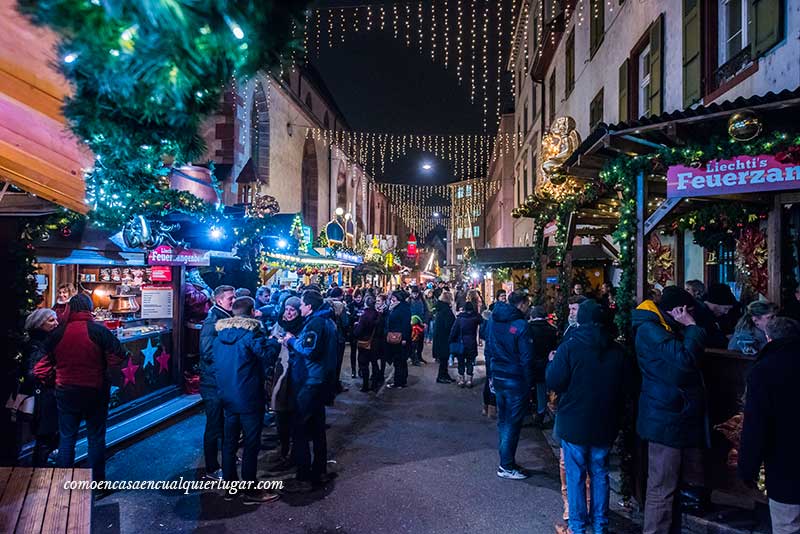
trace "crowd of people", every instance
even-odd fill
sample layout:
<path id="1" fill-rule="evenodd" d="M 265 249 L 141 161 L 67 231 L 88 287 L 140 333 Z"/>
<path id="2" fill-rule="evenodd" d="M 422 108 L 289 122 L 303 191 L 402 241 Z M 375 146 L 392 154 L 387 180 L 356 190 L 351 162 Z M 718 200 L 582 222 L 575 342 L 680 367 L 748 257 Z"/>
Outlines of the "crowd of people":
<path id="1" fill-rule="evenodd" d="M 480 291 L 442 282 L 384 292 L 380 289 L 302 286 L 296 289 L 260 287 L 255 293 L 225 285 L 216 288 L 200 334 L 200 388 L 206 419 L 203 443 L 205 478 L 220 480 L 255 480 L 263 426 L 276 425 L 279 444 L 269 461 L 268 473 L 296 472 L 285 492 L 308 492 L 336 476 L 327 472 L 326 409 L 347 388 L 340 378 L 349 343 L 350 374 L 365 394 L 379 390 L 386 379 L 387 365 L 394 368 L 390 389 L 408 388 L 408 366 L 426 365 L 424 346 L 428 342 L 438 367 L 435 383 L 470 388 L 476 384 L 474 371 L 481 344 L 484 349 L 487 379 L 483 383 L 483 414 L 497 417 L 499 460 L 497 477 L 519 481 L 530 475 L 515 459 L 523 422 L 529 415 L 541 429 L 552 425 L 561 446 L 563 517 L 572 534 L 608 532 L 609 456 L 618 437 L 626 396 L 638 395 L 636 433 L 647 444 L 649 457 L 644 516 L 645 534 L 680 532 L 681 508 L 702 506 L 709 500 L 703 470 L 703 450 L 709 447 L 708 405 L 701 367 L 706 348 L 721 348 L 758 356 L 748 376 L 738 469 L 746 484 L 754 484 L 764 463 L 774 533 L 796 533 L 800 527 L 800 463 L 792 448 L 800 436 L 792 421 L 799 394 L 780 385 L 800 379 L 795 347 L 800 343 L 800 287 L 785 310 L 761 300 L 742 307 L 726 284 L 706 286 L 697 280 L 655 291 L 632 312 L 635 359 L 617 342 L 615 288 L 605 283 L 595 296 L 576 283 L 567 302 L 569 311 L 563 331 L 557 330 L 547 309 L 534 303 L 526 290 L 498 291 L 488 307 Z M 71 467 L 80 423 L 85 420 L 93 478 L 103 480 L 109 385 L 105 370 L 122 362 L 124 350 L 114 334 L 92 320 L 92 300 L 67 286 L 60 288 L 56 309 L 37 309 L 24 324 L 29 335 L 20 388 L 36 396 L 34 465 L 44 465 L 54 450 L 58 467 Z M 279 497 L 267 491 L 245 491 L 242 499 L 248 504 L 271 502 Z M 456 379 L 449 374 L 453 363 L 457 368 Z"/>

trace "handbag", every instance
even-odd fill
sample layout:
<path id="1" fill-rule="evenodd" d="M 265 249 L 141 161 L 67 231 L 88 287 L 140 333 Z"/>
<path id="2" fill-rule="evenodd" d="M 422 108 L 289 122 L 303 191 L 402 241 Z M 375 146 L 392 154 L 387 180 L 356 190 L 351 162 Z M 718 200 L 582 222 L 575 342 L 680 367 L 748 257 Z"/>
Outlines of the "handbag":
<path id="1" fill-rule="evenodd" d="M 363 340 L 357 340 L 357 347 L 360 349 L 367 350 L 371 350 L 372 340 L 373 340 L 372 335 L 369 339 Z"/>
<path id="2" fill-rule="evenodd" d="M 402 332 L 388 332 L 386 338 L 387 343 L 393 345 L 398 345 L 402 343 Z"/>
<path id="3" fill-rule="evenodd" d="M 7 401 L 5 407 L 11 411 L 11 419 L 14 423 L 22 416 L 33 416 L 35 405 L 35 399 L 34 395 L 27 395 L 19 393 L 15 394 L 11 393 Z"/>
<path id="4" fill-rule="evenodd" d="M 464 352 L 464 347 L 463 343 L 459 342 L 451 342 L 449 345 L 449 350 L 451 354 L 456 355 L 462 355 Z"/>

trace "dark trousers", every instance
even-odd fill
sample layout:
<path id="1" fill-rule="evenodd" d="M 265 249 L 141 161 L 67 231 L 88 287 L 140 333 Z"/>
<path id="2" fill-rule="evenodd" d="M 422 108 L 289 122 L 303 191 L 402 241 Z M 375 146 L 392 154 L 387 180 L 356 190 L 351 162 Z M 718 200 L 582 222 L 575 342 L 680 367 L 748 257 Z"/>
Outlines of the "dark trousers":
<path id="1" fill-rule="evenodd" d="M 357 354 L 357 340 L 353 337 L 350 341 L 350 353 L 351 375 L 356 377 L 358 366 L 357 368 L 358 363 Z"/>
<path id="2" fill-rule="evenodd" d="M 369 349 L 358 348 L 358 363 L 359 369 L 363 382 L 362 388 L 366 390 L 371 388 L 377 390 L 382 380 L 382 376 L 377 358 L 375 352 Z"/>
<path id="3" fill-rule="evenodd" d="M 55 434 L 47 434 L 35 436 L 35 443 L 32 457 L 33 467 L 48 467 L 48 459 L 51 452 L 58 448 L 60 437 L 57 433 Z"/>
<path id="4" fill-rule="evenodd" d="M 407 386 L 408 368 L 408 345 L 399 344 L 395 345 L 387 344 L 386 349 L 395 368 L 393 382 L 395 386 Z"/>
<path id="5" fill-rule="evenodd" d="M 224 412 L 222 403 L 215 391 L 201 389 L 201 393 L 204 403 L 204 408 L 206 416 L 206 422 L 203 437 L 204 458 L 206 470 L 209 474 L 220 469 L 219 456 L 220 446 L 224 433 Z"/>
<path id="6" fill-rule="evenodd" d="M 288 458 L 290 452 L 292 425 L 292 417 L 290 412 L 285 410 L 276 412 L 276 424 L 280 445 L 280 453 L 282 458 Z"/>
<path id="7" fill-rule="evenodd" d="M 105 439 L 108 408 L 108 391 L 84 387 L 56 388 L 56 394 L 59 416 L 59 431 L 60 437 L 57 463 L 58 467 L 67 468 L 74 466 L 75 446 L 81 421 L 85 419 L 86 423 L 88 446 L 88 460 L 93 473 L 93 479 L 98 481 L 105 480 Z"/>
<path id="8" fill-rule="evenodd" d="M 297 479 L 303 481 L 319 481 L 320 477 L 326 472 L 327 458 L 327 446 L 325 430 L 325 385 L 305 385 L 298 391 L 296 401 L 297 409 L 295 413 L 293 429 L 294 441 L 292 449 L 295 463 L 297 467 Z"/>
<path id="9" fill-rule="evenodd" d="M 464 375 L 466 371 L 466 375 L 472 376 L 474 371 L 474 365 L 477 354 L 470 351 L 467 351 L 462 354 L 457 355 L 458 369 L 458 375 Z"/>
<path id="10" fill-rule="evenodd" d="M 681 532 L 681 517 L 679 493 L 679 487 L 682 480 L 692 485 L 703 486 L 702 450 L 694 448 L 678 449 L 651 442 L 648 447 L 648 472 L 643 530 L 643 534 L 676 534 Z"/>
<path id="11" fill-rule="evenodd" d="M 437 379 L 444 378 L 450 378 L 448 370 L 448 358 L 440 358 L 438 362 L 439 364 Z"/>
<path id="12" fill-rule="evenodd" d="M 222 456 L 223 460 L 223 472 L 225 480 L 233 481 L 238 480 L 236 465 L 236 453 L 238 449 L 239 438 L 242 433 L 244 437 L 241 473 L 241 479 L 245 481 L 255 481 L 257 476 L 257 464 L 260 447 L 260 441 L 264 415 L 263 411 L 239 414 L 224 410 L 224 435 Z"/>
<path id="13" fill-rule="evenodd" d="M 424 337 L 420 336 L 420 339 L 416 341 L 412 341 L 411 357 L 412 363 L 417 364 L 422 363 L 422 353 L 424 345 Z"/>
<path id="14" fill-rule="evenodd" d="M 528 403 L 529 391 L 521 380 L 502 378 L 494 378 L 493 383 L 495 387 L 498 417 L 498 445 L 500 461 L 500 466 L 506 469 L 512 469 L 515 464 L 515 456 L 523 421 Z"/>

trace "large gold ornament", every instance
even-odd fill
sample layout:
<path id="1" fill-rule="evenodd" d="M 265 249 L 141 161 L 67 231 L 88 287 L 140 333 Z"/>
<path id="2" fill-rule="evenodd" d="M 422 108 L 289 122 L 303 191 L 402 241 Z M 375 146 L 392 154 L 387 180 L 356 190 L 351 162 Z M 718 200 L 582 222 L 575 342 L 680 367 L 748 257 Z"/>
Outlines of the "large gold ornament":
<path id="1" fill-rule="evenodd" d="M 763 128 L 763 124 L 759 116 L 753 110 L 742 110 L 731 115 L 728 122 L 728 132 L 731 138 L 737 141 L 744 142 L 749 141 L 759 136 Z"/>
<path id="2" fill-rule="evenodd" d="M 567 175 L 562 168 L 563 164 L 574 152 L 580 144 L 581 140 L 577 131 L 574 119 L 570 117 L 559 117 L 554 121 L 549 130 L 543 137 L 540 152 L 542 161 L 537 174 L 536 193 L 538 197 L 561 201 L 580 191 L 582 183 L 578 178 Z"/>

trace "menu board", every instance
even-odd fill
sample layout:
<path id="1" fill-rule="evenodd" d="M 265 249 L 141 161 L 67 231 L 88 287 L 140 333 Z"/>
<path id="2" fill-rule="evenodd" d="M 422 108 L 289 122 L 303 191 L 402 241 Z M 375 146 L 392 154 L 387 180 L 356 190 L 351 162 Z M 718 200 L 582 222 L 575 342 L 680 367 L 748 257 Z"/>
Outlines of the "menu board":
<path id="1" fill-rule="evenodd" d="M 166 285 L 164 286 L 143 286 L 141 295 L 142 299 L 141 314 L 141 319 L 171 319 L 173 316 L 173 287 Z"/>

